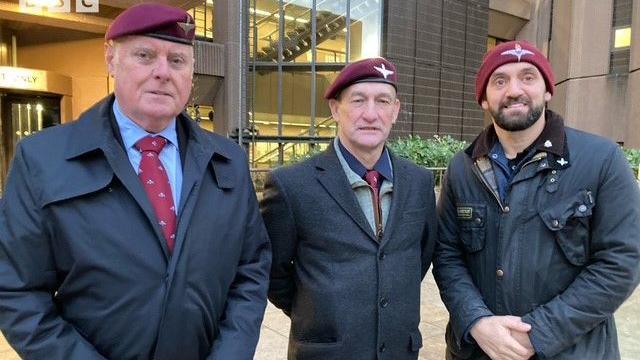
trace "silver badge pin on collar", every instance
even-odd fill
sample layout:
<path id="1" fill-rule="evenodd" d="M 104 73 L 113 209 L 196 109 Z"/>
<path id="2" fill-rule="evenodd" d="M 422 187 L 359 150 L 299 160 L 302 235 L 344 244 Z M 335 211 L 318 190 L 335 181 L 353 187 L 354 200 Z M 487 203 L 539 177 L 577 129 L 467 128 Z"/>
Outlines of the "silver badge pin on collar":
<path id="1" fill-rule="evenodd" d="M 549 148 L 553 146 L 551 141 L 550 140 L 546 140 L 544 144 L 545 149 L 546 148 Z"/>

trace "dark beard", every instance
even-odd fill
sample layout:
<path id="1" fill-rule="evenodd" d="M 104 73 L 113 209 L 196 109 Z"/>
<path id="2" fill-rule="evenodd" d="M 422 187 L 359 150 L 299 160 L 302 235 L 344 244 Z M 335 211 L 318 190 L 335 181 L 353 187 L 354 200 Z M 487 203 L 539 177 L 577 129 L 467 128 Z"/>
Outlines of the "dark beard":
<path id="1" fill-rule="evenodd" d="M 497 126 L 507 131 L 520 131 L 525 130 L 532 126 L 541 116 L 544 109 L 544 104 L 537 106 L 531 105 L 531 101 L 528 99 L 517 98 L 519 99 L 513 99 L 508 101 L 503 104 L 500 104 L 500 108 L 496 111 L 492 110 L 490 111 L 492 116 L 495 121 Z M 504 111 L 504 107 L 514 102 L 522 102 L 528 104 L 530 108 L 528 112 L 524 114 L 507 117 Z"/>

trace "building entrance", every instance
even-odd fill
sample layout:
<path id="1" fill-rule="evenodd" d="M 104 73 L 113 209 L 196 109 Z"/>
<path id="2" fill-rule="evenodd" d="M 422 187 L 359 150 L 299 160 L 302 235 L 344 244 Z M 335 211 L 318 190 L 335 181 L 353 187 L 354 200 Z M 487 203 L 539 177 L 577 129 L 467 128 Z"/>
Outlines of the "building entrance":
<path id="1" fill-rule="evenodd" d="M 14 154 L 15 147 L 20 140 L 33 134 L 47 127 L 56 125 L 61 123 L 61 108 L 60 106 L 61 96 L 46 94 L 48 95 L 32 95 L 8 93 L 0 94 L 0 188 L 4 190 L 6 178 L 9 168 L 9 166 Z"/>

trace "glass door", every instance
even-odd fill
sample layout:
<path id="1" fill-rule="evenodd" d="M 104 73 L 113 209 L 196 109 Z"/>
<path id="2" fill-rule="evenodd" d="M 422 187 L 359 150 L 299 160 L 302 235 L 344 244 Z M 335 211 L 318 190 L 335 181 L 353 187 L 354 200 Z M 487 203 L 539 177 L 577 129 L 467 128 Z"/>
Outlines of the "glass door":
<path id="1" fill-rule="evenodd" d="M 60 103 L 61 97 L 57 96 L 28 95 L 20 94 L 2 94 L 0 104 L 0 124 L 1 136 L 0 157 L 2 158 L 0 162 L 0 189 L 4 189 L 6 178 L 10 163 L 13 157 L 15 147 L 20 140 L 33 134 L 47 127 L 60 124 Z"/>

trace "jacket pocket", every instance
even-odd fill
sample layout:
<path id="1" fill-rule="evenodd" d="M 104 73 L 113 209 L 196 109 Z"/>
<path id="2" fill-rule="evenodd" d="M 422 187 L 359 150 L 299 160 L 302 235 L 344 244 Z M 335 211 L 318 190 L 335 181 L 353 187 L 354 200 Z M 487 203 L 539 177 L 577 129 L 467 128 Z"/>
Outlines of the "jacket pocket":
<path id="1" fill-rule="evenodd" d="M 289 346 L 289 359 L 295 359 L 322 360 L 327 359 L 337 359 L 341 358 L 342 341 L 335 339 L 327 339 L 327 341 L 321 340 L 321 342 L 309 341 L 303 341 L 291 340 Z"/>
<path id="2" fill-rule="evenodd" d="M 555 205 L 540 211 L 540 215 L 545 225 L 554 235 L 555 239 L 567 260 L 573 265 L 580 266 L 586 264 L 589 256 L 590 228 L 590 219 L 595 202 L 591 191 L 585 190 L 581 190 L 573 196 L 557 201 Z"/>
<path id="3" fill-rule="evenodd" d="M 476 252 L 482 250 L 485 244 L 486 230 L 486 218 L 487 212 L 486 205 L 480 204 L 459 203 L 456 207 L 458 224 L 459 224 L 460 238 L 466 251 L 470 253 Z"/>

